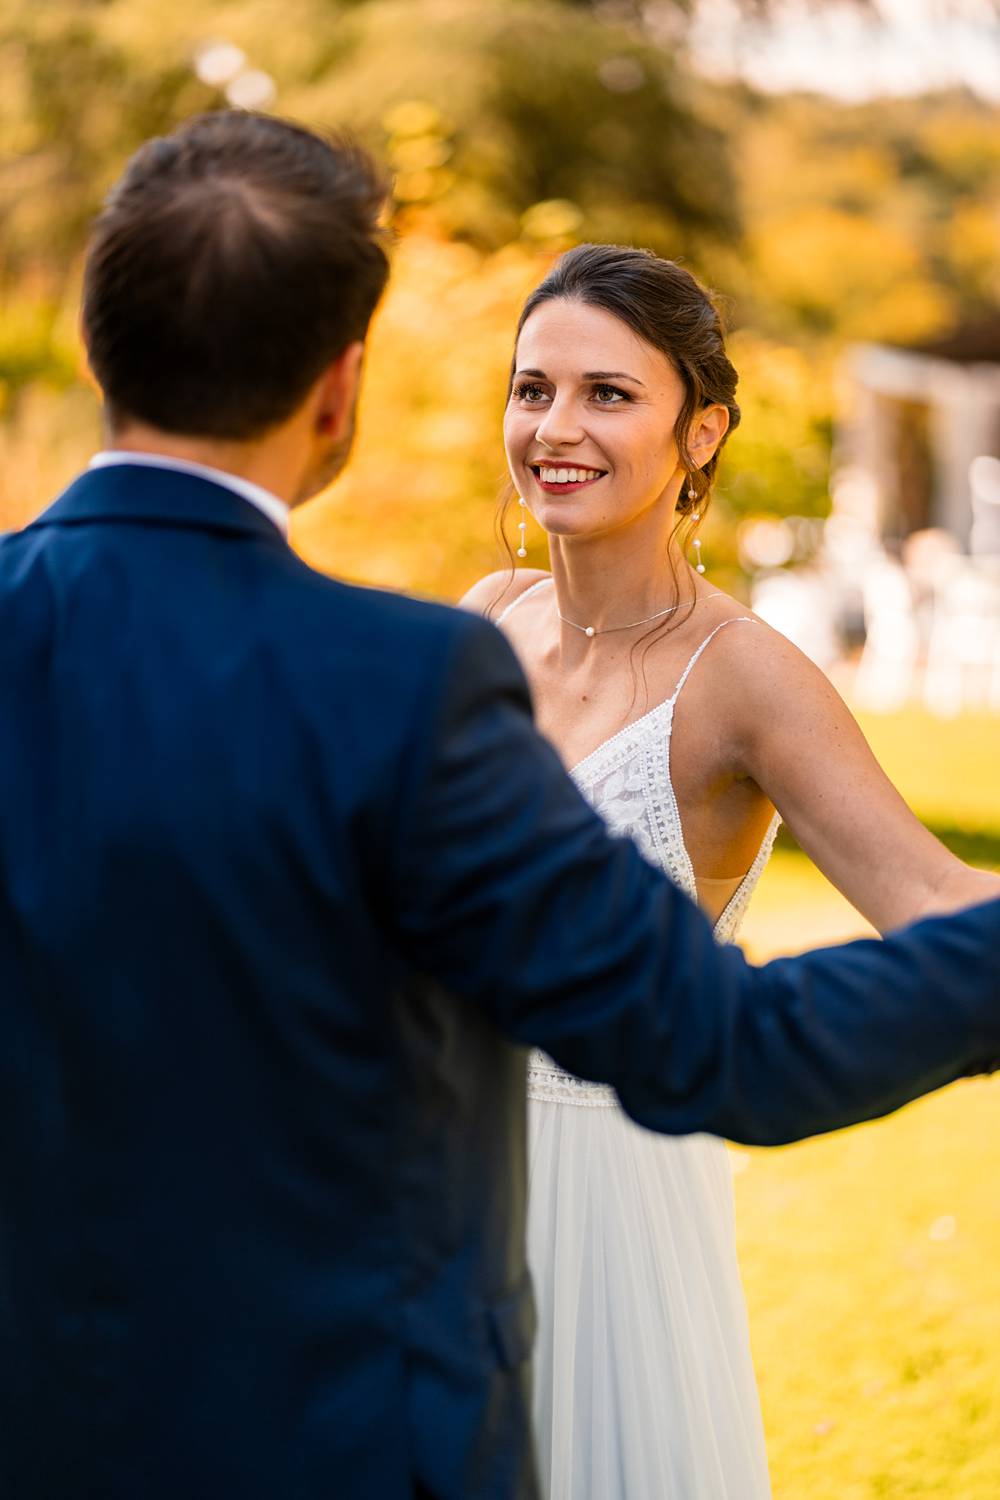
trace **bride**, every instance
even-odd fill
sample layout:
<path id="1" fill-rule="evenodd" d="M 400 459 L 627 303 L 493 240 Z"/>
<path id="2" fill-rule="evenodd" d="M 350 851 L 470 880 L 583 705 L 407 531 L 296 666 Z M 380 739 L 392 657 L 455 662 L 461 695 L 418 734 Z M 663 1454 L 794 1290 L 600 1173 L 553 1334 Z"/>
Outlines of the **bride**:
<path id="1" fill-rule="evenodd" d="M 966 868 L 922 827 L 884 776 L 845 706 L 823 675 L 788 642 L 705 579 L 698 540 L 723 442 L 739 420 L 736 381 L 711 297 L 685 269 L 641 250 L 585 245 L 567 253 L 528 299 L 520 319 L 504 426 L 510 472 L 519 497 L 520 556 L 530 515 L 548 534 L 552 573 L 490 574 L 462 602 L 501 623 L 531 680 L 539 721 L 590 803 L 704 905 L 721 940 L 732 940 L 768 857 L 780 816 L 818 866 L 880 930 L 997 894 L 995 878 Z M 543 1487 L 553 1500 L 763 1500 L 769 1493 L 766 1458 L 735 1248 L 731 1180 L 724 1144 L 711 1137 L 661 1138 L 628 1120 L 610 1088 L 577 1080 L 537 1053 L 529 1068 L 530 1140 L 529 1254 L 540 1312 L 535 1372 L 536 1440 Z"/>

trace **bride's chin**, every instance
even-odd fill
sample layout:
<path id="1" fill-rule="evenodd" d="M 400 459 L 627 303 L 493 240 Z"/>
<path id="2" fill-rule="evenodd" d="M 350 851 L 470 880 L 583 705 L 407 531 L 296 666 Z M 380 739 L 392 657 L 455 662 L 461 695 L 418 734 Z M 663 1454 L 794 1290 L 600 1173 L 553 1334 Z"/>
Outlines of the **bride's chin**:
<path id="1" fill-rule="evenodd" d="M 598 529 L 595 523 L 596 519 L 574 511 L 565 501 L 562 505 L 554 506 L 550 503 L 540 506 L 534 513 L 536 522 L 549 536 L 570 538 L 585 537 Z"/>
<path id="2" fill-rule="evenodd" d="M 539 524 L 551 540 L 583 541 L 601 534 L 606 529 L 593 523 L 588 524 L 583 518 L 574 520 L 564 517 L 539 519 Z"/>

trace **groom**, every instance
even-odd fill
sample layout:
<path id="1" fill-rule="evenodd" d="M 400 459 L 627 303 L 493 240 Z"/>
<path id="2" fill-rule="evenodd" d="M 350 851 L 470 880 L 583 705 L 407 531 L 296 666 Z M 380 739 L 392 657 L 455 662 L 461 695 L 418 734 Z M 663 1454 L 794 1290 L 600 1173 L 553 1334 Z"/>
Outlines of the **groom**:
<path id="1" fill-rule="evenodd" d="M 94 229 L 86 270 L 83 330 L 106 401 L 110 448 L 29 528 L 0 542 L 0 1197 L 0 1493 L 22 1500 L 387 1500 L 533 1497 L 526 1390 L 533 1312 L 524 1259 L 524 1050 L 536 1043 L 577 1074 L 614 1083 L 629 1114 L 649 1128 L 778 1143 L 873 1116 L 1000 1059 L 1000 901 L 898 935 L 751 969 L 735 949 L 717 949 L 699 912 L 625 841 L 610 840 L 532 727 L 524 681 L 499 633 L 477 618 L 314 574 L 286 546 L 287 512 L 340 469 L 349 448 L 364 338 L 386 276 L 379 183 L 364 155 L 277 120 L 226 113 L 194 120 L 133 158 Z"/>

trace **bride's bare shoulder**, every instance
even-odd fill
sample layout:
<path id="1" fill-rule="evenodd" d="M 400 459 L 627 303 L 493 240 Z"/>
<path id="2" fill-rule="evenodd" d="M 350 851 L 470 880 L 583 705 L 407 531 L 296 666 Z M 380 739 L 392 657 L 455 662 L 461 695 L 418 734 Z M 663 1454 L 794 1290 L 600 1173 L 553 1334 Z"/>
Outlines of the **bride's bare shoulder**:
<path id="1" fill-rule="evenodd" d="M 530 588 L 549 576 L 543 569 L 518 569 L 513 573 L 509 570 L 501 570 L 488 574 L 476 582 L 459 601 L 460 608 L 495 619 L 499 613 L 513 603 Z"/>
<path id="2" fill-rule="evenodd" d="M 749 608 L 730 596 L 720 593 L 711 601 L 715 606 L 698 632 L 712 641 L 713 679 L 731 675 L 735 687 L 737 678 L 752 699 L 757 699 L 765 681 L 777 679 L 798 687 L 803 677 L 824 676 L 797 646 Z M 733 629 L 716 629 L 723 625 L 733 625 Z"/>
<path id="3" fill-rule="evenodd" d="M 734 628 L 720 631 L 712 647 L 712 699 L 724 708 L 727 725 L 744 737 L 780 734 L 792 724 L 808 717 L 838 718 L 849 713 L 826 674 L 794 643 L 752 611 L 735 605 L 720 612 L 717 622 L 732 623 Z"/>

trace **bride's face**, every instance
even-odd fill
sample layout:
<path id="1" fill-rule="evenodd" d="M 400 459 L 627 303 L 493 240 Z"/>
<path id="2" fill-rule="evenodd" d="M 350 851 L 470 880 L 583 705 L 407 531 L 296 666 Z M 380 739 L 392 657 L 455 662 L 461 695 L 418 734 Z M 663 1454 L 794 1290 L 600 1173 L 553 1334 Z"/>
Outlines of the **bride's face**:
<path id="1" fill-rule="evenodd" d="M 541 304 L 528 319 L 518 340 L 514 378 L 504 420 L 505 447 L 513 482 L 546 533 L 561 536 L 597 535 L 629 525 L 658 505 L 674 509 L 683 476 L 673 430 L 685 396 L 683 381 L 669 359 L 609 312 L 573 300 L 554 299 Z"/>

